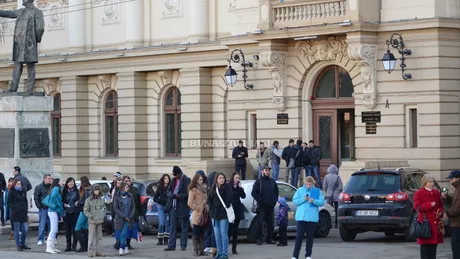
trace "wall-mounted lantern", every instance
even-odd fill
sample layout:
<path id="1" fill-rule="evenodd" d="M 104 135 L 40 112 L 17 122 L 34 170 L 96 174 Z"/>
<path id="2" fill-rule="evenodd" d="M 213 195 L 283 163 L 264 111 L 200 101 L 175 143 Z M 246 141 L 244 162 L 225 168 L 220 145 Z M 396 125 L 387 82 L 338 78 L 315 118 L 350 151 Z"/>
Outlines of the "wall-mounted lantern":
<path id="1" fill-rule="evenodd" d="M 387 51 L 384 55 L 382 59 L 384 70 L 388 72 L 389 74 L 395 69 L 397 60 L 390 50 L 390 44 L 394 48 L 398 50 L 401 55 L 401 62 L 400 66 L 402 70 L 402 78 L 405 80 L 411 79 L 412 75 L 409 73 L 405 73 L 406 63 L 405 65 L 406 56 L 412 55 L 412 51 L 409 49 L 404 49 L 405 46 L 401 35 L 397 33 L 394 33 L 389 40 L 386 41 L 387 47 Z"/>
<path id="2" fill-rule="evenodd" d="M 236 84 L 237 80 L 237 72 L 232 68 L 231 64 L 232 60 L 235 63 L 240 63 L 243 68 L 242 73 L 243 71 L 243 76 L 242 76 L 244 84 L 244 87 L 246 90 L 253 89 L 253 84 L 247 84 L 247 67 L 253 67 L 253 63 L 251 62 L 246 62 L 245 59 L 244 55 L 241 49 L 237 49 L 233 50 L 228 60 L 229 65 L 227 70 L 225 74 L 225 78 L 227 82 L 227 84 L 231 86 L 232 87 Z"/>

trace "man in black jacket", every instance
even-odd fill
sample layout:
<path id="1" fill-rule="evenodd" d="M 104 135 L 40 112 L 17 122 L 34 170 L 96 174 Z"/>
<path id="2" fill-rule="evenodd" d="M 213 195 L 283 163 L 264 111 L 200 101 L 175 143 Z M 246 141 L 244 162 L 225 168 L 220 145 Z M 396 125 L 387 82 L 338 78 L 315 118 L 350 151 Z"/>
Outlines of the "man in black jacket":
<path id="1" fill-rule="evenodd" d="M 295 141 L 291 138 L 289 141 L 289 146 L 288 146 L 283 150 L 282 157 L 286 162 L 286 177 L 285 182 L 288 182 L 289 174 L 289 170 L 291 173 L 291 179 L 290 184 L 296 187 L 298 187 L 298 182 L 299 176 L 302 166 L 301 150 L 295 145 Z M 300 143 L 301 145 L 301 140 Z"/>
<path id="2" fill-rule="evenodd" d="M 190 184 L 191 179 L 186 176 L 178 166 L 173 166 L 173 174 L 174 178 L 172 179 L 167 192 L 168 197 L 168 201 L 165 207 L 165 212 L 168 212 L 170 216 L 170 237 L 167 248 L 165 248 L 165 251 L 173 251 L 176 249 L 177 229 L 177 225 L 180 224 L 181 228 L 180 246 L 182 251 L 186 251 L 185 250 L 187 246 L 190 209 L 188 206 L 188 195 L 189 191 L 188 188 Z"/>
<path id="3" fill-rule="evenodd" d="M 39 222 L 38 235 L 37 245 L 39 246 L 43 245 L 44 241 L 45 231 L 45 227 L 47 227 L 47 231 L 49 232 L 50 225 L 50 221 L 48 215 L 48 207 L 44 206 L 42 203 L 43 200 L 48 194 L 53 180 L 50 174 L 45 174 L 42 183 L 36 186 L 34 192 L 34 200 L 35 204 L 38 209 Z"/>
<path id="4" fill-rule="evenodd" d="M 266 165 L 262 172 L 262 177 L 256 180 L 251 193 L 252 197 L 256 200 L 257 204 L 257 216 L 255 220 L 258 220 L 259 228 L 259 237 L 257 243 L 258 245 L 262 245 L 264 241 L 268 244 L 276 244 L 272 239 L 274 228 L 274 208 L 278 200 L 279 190 L 276 181 L 270 177 L 270 172 L 271 168 Z M 267 233 L 266 240 L 263 240 L 263 229 L 261 228 L 263 220 L 267 222 Z"/>
<path id="5" fill-rule="evenodd" d="M 3 173 L 0 172 L 0 201 L 1 225 L 4 226 L 5 226 L 5 219 L 4 210 L 5 212 L 4 205 L 4 195 L 6 188 L 6 181 Z"/>
<path id="6" fill-rule="evenodd" d="M 21 182 L 22 189 L 26 191 L 26 193 L 32 189 L 32 186 L 30 182 L 27 177 L 23 176 L 21 173 L 21 169 L 19 166 L 15 166 L 13 170 L 14 179 L 15 178 L 16 178 L 20 180 Z"/>
<path id="7" fill-rule="evenodd" d="M 307 152 L 309 163 L 310 164 L 306 166 L 306 176 L 310 176 L 315 177 L 318 183 L 320 189 L 322 189 L 322 184 L 321 177 L 319 169 L 319 163 L 321 159 L 321 151 L 318 145 L 317 147 L 312 139 L 311 141 L 310 139 L 309 144 L 308 150 Z"/>
<path id="8" fill-rule="evenodd" d="M 242 180 L 245 180 L 246 174 L 246 159 L 248 156 L 248 152 L 247 148 L 243 146 L 243 141 L 239 139 L 239 144 L 237 147 L 233 148 L 232 156 L 235 160 L 235 172 L 241 173 L 241 176 Z"/>

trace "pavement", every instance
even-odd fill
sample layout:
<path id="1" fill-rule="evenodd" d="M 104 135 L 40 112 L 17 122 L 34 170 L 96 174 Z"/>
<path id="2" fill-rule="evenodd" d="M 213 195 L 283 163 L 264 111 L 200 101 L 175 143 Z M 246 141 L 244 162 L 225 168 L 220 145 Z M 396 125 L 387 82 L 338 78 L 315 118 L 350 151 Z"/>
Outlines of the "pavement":
<path id="1" fill-rule="evenodd" d="M 408 242 L 404 240 L 403 236 L 385 237 L 383 233 L 369 233 L 359 234 L 355 242 L 343 242 L 340 238 L 337 230 L 333 229 L 328 237 L 315 239 L 312 258 L 315 259 L 329 259 L 333 258 L 342 259 L 368 259 L 371 255 L 373 259 L 411 259 L 420 258 L 419 253 L 419 246 L 414 242 Z M 8 240 L 8 236 L 0 236 L 0 253 L 2 258 L 28 259 L 32 258 L 37 259 L 76 259 L 87 258 L 86 254 L 72 252 L 53 255 L 45 253 L 45 246 L 38 247 L 35 245 L 36 239 L 36 232 L 32 232 L 28 234 L 27 244 L 33 249 L 25 252 L 17 252 L 14 241 Z M 242 236 L 238 249 L 239 255 L 230 255 L 230 258 L 241 259 L 290 259 L 292 256 L 293 247 L 295 240 L 291 232 L 288 247 L 278 247 L 274 245 L 259 245 L 247 243 Z M 150 258 L 157 259 L 163 258 L 174 259 L 193 259 L 192 243 L 190 238 L 186 252 L 178 250 L 170 252 L 163 252 L 164 246 L 156 246 L 157 239 L 153 236 L 144 236 L 142 243 L 132 242 L 134 249 L 130 255 L 123 258 L 138 259 Z M 107 258 L 120 258 L 113 247 L 114 239 L 109 236 L 104 236 L 102 243 L 103 250 Z M 445 243 L 438 246 L 438 259 L 452 259 L 452 255 L 450 247 L 450 238 L 446 238 Z M 65 247 L 65 237 L 59 234 L 57 248 L 63 251 Z M 304 241 L 299 259 L 304 259 L 303 255 L 305 247 Z M 200 258 L 212 258 L 210 256 Z"/>

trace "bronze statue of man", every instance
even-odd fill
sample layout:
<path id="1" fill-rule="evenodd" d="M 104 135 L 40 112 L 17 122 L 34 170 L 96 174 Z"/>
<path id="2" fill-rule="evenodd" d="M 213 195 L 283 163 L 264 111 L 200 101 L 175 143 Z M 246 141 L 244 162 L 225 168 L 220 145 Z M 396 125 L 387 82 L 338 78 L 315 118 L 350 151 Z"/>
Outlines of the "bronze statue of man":
<path id="1" fill-rule="evenodd" d="M 13 54 L 14 68 L 11 84 L 7 92 L 17 92 L 20 78 L 22 74 L 24 64 L 27 64 L 28 74 L 28 92 L 33 92 L 35 85 L 35 64 L 38 63 L 38 48 L 37 44 L 41 42 L 45 25 L 42 11 L 37 8 L 33 5 L 34 0 L 23 0 L 23 5 L 26 7 L 17 10 L 11 11 L 0 10 L 0 17 L 11 18 L 17 18 L 14 34 Z"/>

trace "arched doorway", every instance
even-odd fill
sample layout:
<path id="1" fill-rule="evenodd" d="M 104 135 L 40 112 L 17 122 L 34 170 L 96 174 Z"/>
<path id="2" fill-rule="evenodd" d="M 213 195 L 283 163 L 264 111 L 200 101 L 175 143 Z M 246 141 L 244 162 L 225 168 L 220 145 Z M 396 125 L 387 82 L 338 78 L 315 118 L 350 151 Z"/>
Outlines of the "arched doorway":
<path id="1" fill-rule="evenodd" d="M 321 175 L 324 176 L 328 167 L 332 163 L 338 166 L 344 161 L 355 160 L 355 132 L 353 86 L 352 79 L 346 70 L 338 66 L 328 66 L 319 75 L 315 83 L 313 90 L 312 108 L 313 112 L 313 135 L 315 144 L 320 146 L 322 157 L 320 164 Z"/>

